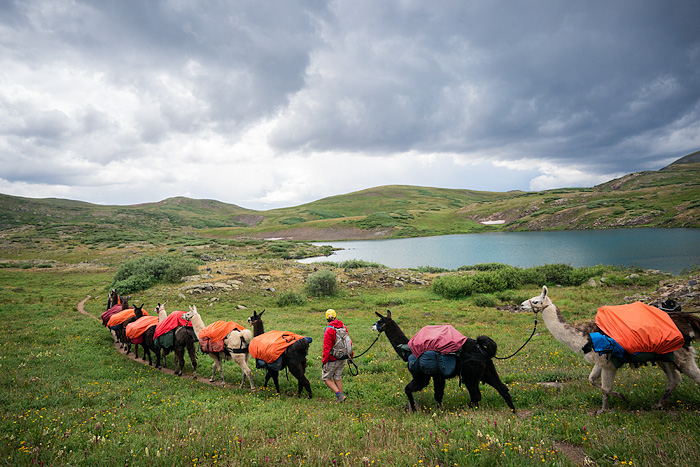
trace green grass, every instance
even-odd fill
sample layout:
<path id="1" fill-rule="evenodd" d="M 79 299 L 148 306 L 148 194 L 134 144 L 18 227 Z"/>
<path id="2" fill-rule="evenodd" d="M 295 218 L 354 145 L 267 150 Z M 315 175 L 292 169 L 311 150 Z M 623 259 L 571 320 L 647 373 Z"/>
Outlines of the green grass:
<path id="1" fill-rule="evenodd" d="M 275 296 L 252 287 L 219 296 L 217 303 L 200 296 L 181 297 L 176 287 L 161 285 L 131 297 L 149 309 L 166 300 L 169 312 L 196 304 L 206 324 L 222 318 L 244 324 L 253 309 L 265 311 L 266 329 L 284 329 L 313 337 L 307 371 L 315 398 L 297 399 L 295 382 L 281 377 L 282 396 L 270 390 L 249 391 L 231 383 L 223 389 L 192 380 L 189 361 L 181 379 L 125 358 L 113 348 L 109 334 L 97 320 L 77 313 L 76 304 L 87 295 L 95 297 L 87 302 L 85 310 L 95 318 L 101 314 L 114 270 L 29 269 L 3 268 L 0 277 L 0 465 L 280 465 L 345 466 L 379 465 L 421 466 L 432 465 L 572 465 L 561 449 L 564 444 L 576 447 L 600 465 L 693 465 L 700 445 L 692 434 L 700 432 L 700 387 L 686 377 L 662 411 L 651 409 L 665 386 L 665 378 L 656 367 L 620 370 L 615 387 L 628 396 L 628 402 L 612 399 L 613 413 L 594 415 L 602 402 L 600 392 L 586 382 L 591 367 L 552 338 L 541 322 L 533 339 L 514 359 L 495 361 L 499 374 L 509 387 L 519 414 L 512 414 L 493 388 L 482 386 L 483 400 L 479 409 L 468 409 L 468 393 L 453 380 L 448 381 L 443 410 L 436 410 L 431 387 L 415 395 L 421 412 L 408 415 L 403 388 L 410 378 L 404 364 L 396 355 L 383 335 L 366 355 L 356 359 L 360 374 L 343 376 L 348 402 L 338 405 L 320 380 L 320 342 L 325 323 L 322 312 L 332 306 L 349 328 L 358 353 L 370 346 L 377 336 L 369 330 L 378 312 L 389 308 L 408 336 L 427 324 L 451 323 L 469 337 L 487 333 L 498 342 L 501 357 L 514 352 L 532 331 L 533 316 L 474 306 L 467 300 L 442 300 L 428 288 L 368 289 L 352 293 L 342 289 L 337 297 L 312 299 L 280 308 L 275 305 Z M 627 294 L 651 290 L 641 285 L 597 288 L 560 287 L 550 293 L 569 321 L 589 319 L 601 303 L 620 303 Z M 242 372 L 229 361 L 224 365 L 226 381 L 238 384 Z M 506 294 L 501 298 L 531 297 L 540 291 L 535 286 Z M 199 377 L 210 377 L 210 359 L 199 353 Z M 537 383 L 559 381 L 564 388 L 554 391 Z M 253 370 L 256 386 L 263 383 L 262 370 Z M 249 309 L 236 308 L 242 302 Z"/>

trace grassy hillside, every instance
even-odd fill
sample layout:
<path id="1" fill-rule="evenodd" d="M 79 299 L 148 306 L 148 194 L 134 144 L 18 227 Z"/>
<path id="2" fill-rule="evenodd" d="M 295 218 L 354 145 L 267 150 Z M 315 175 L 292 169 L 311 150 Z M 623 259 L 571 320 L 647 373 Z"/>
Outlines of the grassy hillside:
<path id="1" fill-rule="evenodd" d="M 322 199 L 299 206 L 263 211 L 256 211 L 212 200 L 197 200 L 179 197 L 156 202 L 130 206 L 105 206 L 59 199 L 30 199 L 0 194 L 0 231 L 7 237 L 20 230 L 23 238 L 73 239 L 84 244 L 119 244 L 127 242 L 156 240 L 161 243 L 184 238 L 286 238 L 294 240 L 327 240 L 423 236 L 501 230 L 509 231 L 522 230 L 585 229 L 627 227 L 700 227 L 700 164 L 692 153 L 662 170 L 634 173 L 592 188 L 576 188 L 529 192 L 489 192 L 410 186 L 383 186 Z"/>

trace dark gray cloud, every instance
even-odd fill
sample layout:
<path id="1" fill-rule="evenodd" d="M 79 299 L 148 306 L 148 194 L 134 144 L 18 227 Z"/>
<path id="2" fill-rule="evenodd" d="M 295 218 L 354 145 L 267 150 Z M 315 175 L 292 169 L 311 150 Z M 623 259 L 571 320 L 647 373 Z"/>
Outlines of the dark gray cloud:
<path id="1" fill-rule="evenodd" d="M 377 184 L 402 183 L 494 190 L 586 186 L 636 170 L 657 169 L 700 147 L 700 5 L 697 1 L 533 2 L 314 1 L 112 0 L 19 0 L 0 2 L 0 191 L 20 195 L 72 196 L 90 201 L 126 204 L 185 194 L 260 207 L 282 203 L 293 204 Z M 142 189 L 125 196 L 121 182 L 97 189 L 105 178 L 117 171 L 127 172 Z M 354 172 L 360 162 L 368 169 Z M 399 160 L 406 169 L 395 170 Z"/>

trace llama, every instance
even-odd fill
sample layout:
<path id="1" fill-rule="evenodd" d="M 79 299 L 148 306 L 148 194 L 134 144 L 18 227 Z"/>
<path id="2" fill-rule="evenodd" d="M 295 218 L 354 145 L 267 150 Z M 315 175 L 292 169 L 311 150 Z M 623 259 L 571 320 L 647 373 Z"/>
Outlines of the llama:
<path id="1" fill-rule="evenodd" d="M 196 371 L 197 365 L 195 345 L 197 338 L 191 326 L 186 326 L 182 316 L 186 312 L 182 311 L 176 311 L 167 316 L 164 305 L 158 306 L 159 323 L 154 333 L 154 343 L 156 348 L 161 350 L 164 362 L 167 354 L 172 350 L 174 354 L 174 371 L 177 376 L 181 376 L 184 368 L 184 353 L 186 349 L 189 355 L 193 370 L 193 379 L 197 380 L 197 375 Z M 160 325 L 165 325 L 164 330 Z"/>
<path id="2" fill-rule="evenodd" d="M 470 407 L 477 407 L 481 399 L 481 393 L 479 387 L 480 382 L 488 384 L 495 388 L 514 413 L 515 409 L 507 386 L 501 382 L 491 358 L 496 355 L 497 345 L 490 337 L 481 335 L 476 340 L 468 339 L 463 345 L 458 358 L 458 366 L 453 374 L 445 376 L 431 376 L 424 373 L 417 365 L 411 373 L 413 378 L 406 386 L 404 390 L 409 400 L 409 412 L 415 412 L 416 408 L 413 393 L 424 389 L 429 383 L 432 377 L 434 384 L 434 397 L 439 407 L 442 407 L 442 402 L 446 379 L 460 375 L 470 394 Z M 375 312 L 380 319 L 373 325 L 372 329 L 380 333 L 385 332 L 392 346 L 399 356 L 405 360 L 405 358 L 399 350 L 398 346 L 408 344 L 409 340 L 396 322 L 392 319 L 391 312 L 387 309 L 387 315 L 383 317 L 380 313 Z"/>
<path id="3" fill-rule="evenodd" d="M 266 388 L 270 378 L 272 377 L 277 393 L 280 393 L 278 379 L 279 371 L 283 368 L 287 367 L 292 374 L 298 381 L 298 391 L 297 396 L 301 398 L 302 390 L 306 389 L 309 398 L 312 398 L 311 384 L 305 375 L 307 363 L 307 358 L 309 343 L 306 339 L 300 339 L 293 342 L 282 354 L 282 367 L 278 370 L 273 369 L 268 366 L 266 370 L 265 382 L 263 387 Z M 258 314 L 254 311 L 253 316 L 249 317 L 248 321 L 253 327 L 253 336 L 259 336 L 265 332 L 262 317 L 264 311 Z"/>
<path id="4" fill-rule="evenodd" d="M 126 355 L 130 355 L 132 342 L 126 335 L 126 329 L 127 325 L 143 317 L 143 305 L 139 306 L 134 306 L 134 316 L 127 319 L 122 323 L 122 327 L 117 331 L 117 336 L 120 343 L 120 347 L 126 349 Z M 138 358 L 138 344 L 135 344 L 135 357 Z"/>
<path id="5" fill-rule="evenodd" d="M 110 293 L 108 296 L 107 307 L 106 309 L 108 310 L 114 306 L 117 305 L 122 305 L 122 301 L 125 297 L 119 296 L 116 290 L 117 289 L 111 289 Z"/>
<path id="6" fill-rule="evenodd" d="M 220 375 L 222 386 L 225 386 L 223 371 L 223 360 L 233 360 L 238 364 L 242 371 L 242 378 L 239 388 L 242 388 L 247 377 L 252 391 L 255 387 L 252 378 L 252 372 L 247 363 L 250 357 L 248 350 L 248 346 L 253 337 L 251 331 L 247 329 L 240 330 L 234 329 L 224 338 L 224 351 L 215 353 L 210 351 L 208 354 L 213 360 L 211 382 L 215 381 L 217 369 Z M 182 319 L 192 322 L 192 327 L 198 337 L 205 326 L 200 315 L 197 311 L 196 306 L 190 306 L 190 311 L 182 315 Z"/>
<path id="7" fill-rule="evenodd" d="M 141 344 L 144 351 L 142 359 L 144 362 L 147 356 L 148 358 L 149 366 L 152 366 L 151 351 L 156 356 L 156 369 L 161 369 L 161 355 L 162 353 L 164 365 L 162 366 L 167 366 L 165 359 L 165 351 L 161 352 L 161 349 L 156 348 L 154 340 L 154 337 L 156 326 L 151 326 L 143 333 L 142 344 Z M 158 317 L 161 323 L 167 316 L 165 309 L 165 303 L 162 304 L 158 303 L 155 309 L 155 313 Z"/>
<path id="8" fill-rule="evenodd" d="M 546 325 L 553 336 L 576 353 L 581 354 L 587 362 L 594 365 L 588 378 L 591 383 L 602 390 L 602 406 L 598 413 L 609 411 L 609 396 L 611 395 L 625 399 L 623 395 L 612 390 L 617 369 L 613 363 L 604 355 L 600 355 L 591 348 L 589 333 L 602 331 L 592 322 L 577 326 L 568 324 L 548 295 L 548 288 L 544 285 L 541 294 L 521 303 L 521 309 L 536 312 L 541 312 Z M 684 346 L 673 352 L 675 363 L 659 361 L 656 362 L 666 375 L 667 379 L 667 385 L 659 401 L 655 404 L 655 408 L 661 408 L 665 400 L 680 383 L 681 379 L 681 372 L 686 374 L 693 379 L 696 383 L 700 384 L 700 370 L 695 361 L 696 350 L 690 345 L 691 340 L 696 339 L 700 334 L 700 318 L 689 314 L 675 313 L 669 315 L 684 337 Z"/>

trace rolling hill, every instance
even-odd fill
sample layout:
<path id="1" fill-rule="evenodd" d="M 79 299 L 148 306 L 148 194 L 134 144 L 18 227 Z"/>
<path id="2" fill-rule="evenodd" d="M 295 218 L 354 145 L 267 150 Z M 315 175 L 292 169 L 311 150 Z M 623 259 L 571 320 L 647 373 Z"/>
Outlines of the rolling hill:
<path id="1" fill-rule="evenodd" d="M 202 200 L 180 197 L 131 206 L 106 206 L 61 199 L 32 199 L 0 194 L 0 234 L 5 236 L 52 238 L 75 237 L 86 243 L 150 240 L 166 241 L 170 237 L 247 238 L 280 238 L 306 241 L 363 238 L 389 238 L 494 231 L 619 228 L 624 227 L 700 227 L 700 164 L 697 151 L 660 170 L 633 173 L 591 188 L 572 188 L 530 192 L 488 192 L 399 185 L 383 186 L 326 198 L 298 206 L 264 211 L 257 211 L 213 200 Z"/>

